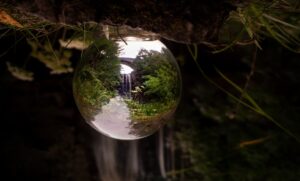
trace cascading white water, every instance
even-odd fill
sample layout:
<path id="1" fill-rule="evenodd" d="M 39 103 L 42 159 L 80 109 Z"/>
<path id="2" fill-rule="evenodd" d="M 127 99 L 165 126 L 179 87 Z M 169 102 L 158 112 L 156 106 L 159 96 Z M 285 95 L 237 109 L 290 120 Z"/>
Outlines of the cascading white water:
<path id="1" fill-rule="evenodd" d="M 128 82 L 126 82 L 128 90 L 127 95 L 130 99 L 131 97 L 131 86 L 132 88 L 131 81 L 131 74 L 125 74 L 126 78 L 126 81 Z"/>
<path id="2" fill-rule="evenodd" d="M 173 144 L 172 136 L 172 132 L 168 131 L 164 132 L 162 128 L 157 135 L 155 144 L 153 144 L 153 148 L 152 153 L 156 151 L 156 157 L 147 157 L 143 156 L 144 152 L 148 152 L 150 150 L 143 150 L 139 145 L 146 144 L 141 141 L 121 141 L 113 139 L 103 135 L 98 135 L 93 145 L 93 149 L 96 161 L 96 165 L 98 169 L 99 179 L 101 181 L 133 181 L 146 180 L 149 171 L 153 173 L 157 173 L 156 178 L 166 179 L 171 178 L 175 179 L 177 177 L 172 173 L 175 173 L 175 157 L 173 148 L 169 147 Z M 151 170 L 147 170 L 147 164 L 151 158 L 154 160 L 154 165 L 152 165 Z M 180 174 L 180 180 L 185 180 L 184 175 Z"/>
<path id="3" fill-rule="evenodd" d="M 121 85 L 121 89 L 122 91 L 125 90 L 125 86 L 124 81 L 125 83 L 124 78 L 125 80 L 125 74 L 121 74 L 121 81 L 122 79 Z"/>
<path id="4" fill-rule="evenodd" d="M 138 146 L 137 141 L 123 142 L 118 141 L 107 137 L 102 135 L 100 135 L 99 139 L 95 142 L 93 147 L 100 180 L 103 181 L 134 181 L 138 180 L 139 173 L 141 167 L 138 156 L 139 155 L 138 150 Z"/>
<path id="5" fill-rule="evenodd" d="M 121 64 L 121 77 L 122 81 L 121 84 L 122 84 L 121 86 L 123 95 L 128 96 L 126 97 L 131 98 L 132 85 L 131 74 L 133 70 L 132 68 L 127 65 L 123 64 Z"/>
<path id="6" fill-rule="evenodd" d="M 161 174 L 163 178 L 166 178 L 165 160 L 164 153 L 164 142 L 163 129 L 160 129 L 159 133 L 158 146 L 158 160 L 160 171 Z"/>

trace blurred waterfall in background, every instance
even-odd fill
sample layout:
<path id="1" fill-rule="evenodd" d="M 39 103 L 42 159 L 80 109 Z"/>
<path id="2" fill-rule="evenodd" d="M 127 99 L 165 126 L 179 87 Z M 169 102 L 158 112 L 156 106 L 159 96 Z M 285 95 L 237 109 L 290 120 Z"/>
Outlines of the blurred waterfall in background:
<path id="1" fill-rule="evenodd" d="M 94 143 L 93 148 L 96 164 L 98 171 L 100 181 L 127 181 L 150 180 L 166 180 L 168 172 L 172 173 L 174 166 L 174 152 L 172 152 L 172 142 L 169 130 L 167 135 L 162 127 L 158 133 L 148 138 L 132 141 L 122 141 L 113 139 L 100 134 L 99 134 Z"/>

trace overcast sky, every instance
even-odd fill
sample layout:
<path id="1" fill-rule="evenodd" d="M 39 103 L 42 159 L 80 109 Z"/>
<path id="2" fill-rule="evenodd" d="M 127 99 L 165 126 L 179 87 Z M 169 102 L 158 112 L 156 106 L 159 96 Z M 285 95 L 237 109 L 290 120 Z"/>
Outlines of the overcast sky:
<path id="1" fill-rule="evenodd" d="M 138 54 L 141 49 L 142 49 L 149 50 L 147 51 L 153 50 L 161 52 L 162 47 L 163 48 L 166 48 L 164 44 L 163 44 L 158 40 L 152 41 L 148 41 L 140 39 L 138 39 L 134 37 L 127 37 L 123 39 L 126 41 L 127 45 L 122 41 L 117 41 L 117 42 L 121 49 L 119 56 L 120 57 L 131 58 L 135 58 Z"/>

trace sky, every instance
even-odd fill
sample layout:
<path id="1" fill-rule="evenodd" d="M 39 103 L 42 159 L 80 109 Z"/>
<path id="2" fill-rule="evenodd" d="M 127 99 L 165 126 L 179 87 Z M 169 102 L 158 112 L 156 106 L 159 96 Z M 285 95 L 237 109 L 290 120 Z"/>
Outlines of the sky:
<path id="1" fill-rule="evenodd" d="M 117 41 L 117 42 L 121 49 L 119 56 L 119 57 L 130 58 L 135 58 L 138 54 L 141 49 L 145 49 L 149 51 L 152 50 L 153 50 L 161 52 L 162 47 L 163 48 L 166 48 L 166 46 L 158 40 L 153 41 L 145 40 L 139 38 L 131 37 L 127 37 L 123 39 L 126 41 L 127 45 L 122 41 Z"/>

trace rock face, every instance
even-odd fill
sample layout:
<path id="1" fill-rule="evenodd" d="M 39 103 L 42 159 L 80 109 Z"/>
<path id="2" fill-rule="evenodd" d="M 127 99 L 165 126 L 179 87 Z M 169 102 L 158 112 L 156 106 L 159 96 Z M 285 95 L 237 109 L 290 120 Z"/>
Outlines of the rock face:
<path id="1" fill-rule="evenodd" d="M 4 0 L 4 2 L 14 8 L 18 8 L 22 12 L 35 14 L 48 20 L 56 22 L 61 22 L 69 24 L 75 24 L 79 22 L 94 21 L 117 26 L 122 25 L 128 25 L 132 27 L 138 27 L 158 34 L 167 39 L 184 43 L 197 43 L 214 39 L 218 33 L 219 29 L 231 10 L 235 9 L 239 5 L 239 0 L 165 0 L 118 0 L 114 1 L 106 0 Z M 242 2 L 249 2 L 249 0 Z"/>

